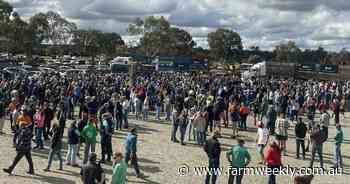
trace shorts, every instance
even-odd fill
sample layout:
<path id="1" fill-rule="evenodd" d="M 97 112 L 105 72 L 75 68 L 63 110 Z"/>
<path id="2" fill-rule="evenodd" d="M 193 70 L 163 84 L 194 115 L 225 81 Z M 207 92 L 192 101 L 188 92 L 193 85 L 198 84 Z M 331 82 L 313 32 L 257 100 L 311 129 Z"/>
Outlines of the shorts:
<path id="1" fill-rule="evenodd" d="M 277 135 L 276 136 L 276 140 L 283 141 L 285 141 L 289 138 L 287 136 Z"/>

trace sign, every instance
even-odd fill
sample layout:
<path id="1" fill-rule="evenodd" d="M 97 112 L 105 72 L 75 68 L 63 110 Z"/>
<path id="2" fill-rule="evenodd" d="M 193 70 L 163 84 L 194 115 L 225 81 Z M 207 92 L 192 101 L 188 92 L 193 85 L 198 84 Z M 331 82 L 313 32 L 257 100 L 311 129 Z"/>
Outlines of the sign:
<path id="1" fill-rule="evenodd" d="M 297 67 L 297 71 L 306 72 L 315 72 L 316 70 L 316 65 L 314 64 L 298 64 Z"/>
<path id="2" fill-rule="evenodd" d="M 325 64 L 321 64 L 319 67 L 319 72 L 324 73 L 338 73 L 338 67 L 337 65 Z"/>

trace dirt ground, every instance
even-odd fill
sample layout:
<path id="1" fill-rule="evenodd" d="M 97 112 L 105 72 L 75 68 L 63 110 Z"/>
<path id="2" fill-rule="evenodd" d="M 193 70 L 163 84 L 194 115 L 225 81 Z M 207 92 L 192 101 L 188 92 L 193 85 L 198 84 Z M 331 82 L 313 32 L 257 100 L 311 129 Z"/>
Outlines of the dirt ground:
<path id="1" fill-rule="evenodd" d="M 183 146 L 179 144 L 170 142 L 170 134 L 171 126 L 170 122 L 157 122 L 153 121 L 147 122 L 137 121 L 130 117 L 130 122 L 132 126 L 136 125 L 139 129 L 138 150 L 139 163 L 141 171 L 145 174 L 145 179 L 136 179 L 133 168 L 129 167 L 128 171 L 127 178 L 129 184 L 197 184 L 204 183 L 205 176 L 199 176 L 194 173 L 193 167 L 203 167 L 207 165 L 207 158 L 205 153 L 202 148 L 198 146 L 192 141 Z M 36 175 L 32 176 L 25 174 L 28 168 L 27 163 L 24 158 L 14 170 L 14 175 L 10 176 L 0 171 L 0 184 L 68 184 L 81 183 L 79 175 L 80 169 L 69 166 L 65 166 L 63 171 L 58 170 L 58 161 L 53 161 L 52 172 L 44 172 L 43 169 L 47 166 L 48 146 L 48 141 L 45 150 L 32 152 Z M 342 149 L 344 166 L 343 174 L 334 176 L 329 175 L 325 176 L 315 176 L 313 183 L 318 184 L 344 184 L 349 183 L 350 175 L 350 119 L 346 119 L 342 122 L 345 139 Z M 9 129 L 9 124 L 8 120 L 5 127 L 6 134 L 0 136 L 0 167 L 4 168 L 9 166 L 14 158 L 15 154 L 15 150 L 12 146 L 12 134 Z M 288 156 L 283 156 L 283 164 L 295 167 L 308 167 L 311 152 L 307 153 L 307 160 L 299 160 L 295 159 L 295 140 L 293 134 L 293 127 L 291 127 L 289 139 L 287 144 Z M 256 129 L 253 128 L 251 117 L 247 126 L 251 128 L 246 132 L 240 132 L 240 138 L 246 140 L 246 145 L 252 157 L 252 161 L 249 166 L 254 167 L 258 166 L 258 156 L 255 143 Z M 324 154 L 325 166 L 328 170 L 332 166 L 334 143 L 333 139 L 335 130 L 332 119 L 329 134 L 329 139 L 324 146 Z M 225 153 L 232 145 L 236 144 L 236 140 L 230 138 L 231 129 L 223 129 L 223 136 L 220 140 L 223 152 L 221 156 L 221 166 L 227 168 L 229 164 L 226 158 Z M 123 152 L 124 148 L 124 139 L 127 131 L 119 131 L 113 137 L 113 150 Z M 256 184 L 267 183 L 267 176 L 245 176 L 242 183 Z M 277 183 L 287 184 L 292 182 L 292 176 L 277 176 Z M 110 163 L 103 166 L 107 174 L 108 183 L 110 183 L 112 169 Z M 216 183 L 220 184 L 227 183 L 228 179 L 228 175 L 221 175 Z M 185 176 L 179 175 L 179 170 L 185 164 L 189 169 Z M 63 155 L 67 153 L 66 137 L 65 133 Z M 100 154 L 100 144 L 97 144 L 97 153 Z M 320 162 L 316 161 L 314 166 L 318 166 Z M 350 117 L 350 113 L 346 116 Z M 81 155 L 83 151 L 81 148 Z"/>

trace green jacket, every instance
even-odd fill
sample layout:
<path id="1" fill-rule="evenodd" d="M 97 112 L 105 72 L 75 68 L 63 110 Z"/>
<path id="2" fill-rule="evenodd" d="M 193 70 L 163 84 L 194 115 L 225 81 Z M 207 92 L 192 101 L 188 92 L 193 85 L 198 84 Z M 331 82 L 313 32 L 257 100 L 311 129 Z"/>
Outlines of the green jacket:
<path id="1" fill-rule="evenodd" d="M 97 130 L 95 126 L 90 122 L 88 122 L 88 123 L 84 128 L 81 133 L 82 137 L 87 141 L 85 142 L 92 144 L 96 143 Z"/>
<path id="2" fill-rule="evenodd" d="M 125 184 L 126 182 L 127 165 L 126 164 L 124 161 L 120 161 L 120 162 L 116 164 L 113 168 L 113 171 L 112 180 L 111 184 Z"/>
<path id="3" fill-rule="evenodd" d="M 251 160 L 251 157 L 247 149 L 239 146 L 240 145 L 234 145 L 227 153 L 227 155 L 231 157 L 231 166 L 234 167 L 241 168 L 245 167 L 246 160 Z"/>
<path id="4" fill-rule="evenodd" d="M 343 141 L 343 131 L 340 129 L 336 129 L 335 144 L 338 145 L 342 143 Z"/>

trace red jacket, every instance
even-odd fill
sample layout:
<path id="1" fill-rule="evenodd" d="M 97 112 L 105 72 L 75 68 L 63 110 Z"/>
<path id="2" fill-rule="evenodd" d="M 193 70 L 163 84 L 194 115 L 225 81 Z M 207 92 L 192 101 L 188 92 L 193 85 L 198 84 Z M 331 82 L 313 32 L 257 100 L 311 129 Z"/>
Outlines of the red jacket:
<path id="1" fill-rule="evenodd" d="M 279 148 L 275 148 L 269 147 L 265 154 L 265 158 L 267 165 L 275 166 L 279 166 L 282 165 L 281 158 L 281 150 Z"/>

